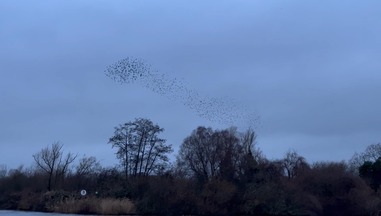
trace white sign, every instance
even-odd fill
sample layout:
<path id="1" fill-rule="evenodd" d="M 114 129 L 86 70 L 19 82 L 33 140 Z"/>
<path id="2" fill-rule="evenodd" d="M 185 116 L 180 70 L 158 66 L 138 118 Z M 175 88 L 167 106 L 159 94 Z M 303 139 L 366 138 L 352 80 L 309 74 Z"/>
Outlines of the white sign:
<path id="1" fill-rule="evenodd" d="M 87 191 L 85 190 L 81 190 L 80 193 L 83 197 L 84 196 L 87 194 Z"/>

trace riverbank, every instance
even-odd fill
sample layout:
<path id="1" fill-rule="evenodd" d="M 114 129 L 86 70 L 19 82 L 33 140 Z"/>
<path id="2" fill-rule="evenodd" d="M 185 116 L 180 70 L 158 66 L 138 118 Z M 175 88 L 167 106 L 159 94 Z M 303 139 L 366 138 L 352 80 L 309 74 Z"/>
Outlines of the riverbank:
<path id="1" fill-rule="evenodd" d="M 109 215 L 118 215 L 135 214 L 135 209 L 133 203 L 128 199 L 99 198 L 91 197 L 93 198 L 81 199 L 80 200 L 74 199 L 69 199 L 56 204 L 51 210 L 54 212 L 76 214 L 86 214 Z"/>
<path id="2" fill-rule="evenodd" d="M 12 194 L 8 200 L 1 202 L 0 209 L 11 210 L 31 211 L 46 212 L 50 212 L 70 214 L 82 214 L 105 215 L 118 215 L 135 214 L 136 212 L 134 203 L 127 198 L 119 199 L 107 197 L 84 196 L 62 191 L 52 191 L 44 193 L 29 193 L 25 194 L 19 193 Z"/>

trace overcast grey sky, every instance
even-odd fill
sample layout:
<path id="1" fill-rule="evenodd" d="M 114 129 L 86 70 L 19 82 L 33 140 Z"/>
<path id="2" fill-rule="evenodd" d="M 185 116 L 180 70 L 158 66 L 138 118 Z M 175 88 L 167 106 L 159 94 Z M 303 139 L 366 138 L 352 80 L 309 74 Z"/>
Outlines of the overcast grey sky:
<path id="1" fill-rule="evenodd" d="M 22 164 L 28 166 L 33 162 L 32 154 L 55 141 L 63 142 L 66 151 L 95 156 L 105 165 L 112 165 L 116 163 L 113 149 L 106 143 L 117 125 L 141 117 L 148 118 L 167 130 L 163 135 L 175 148 L 175 154 L 182 141 L 192 130 L 201 125 L 227 129 L 230 125 L 200 117 L 196 112 L 178 101 L 156 93 L 139 84 L 121 85 L 105 76 L 105 69 L 118 60 L 131 56 L 144 59 L 160 72 L 177 79 L 183 80 L 185 86 L 203 97 L 224 100 L 260 117 L 254 127 L 258 134 L 258 145 L 269 159 L 281 158 L 288 149 L 295 149 L 309 161 L 349 159 L 355 151 L 361 151 L 369 144 L 381 142 L 381 60 L 381 1 L 328 0 L 324 1 L 240 1 L 73 1 L 5 1 L 0 2 L 0 163 L 13 167 Z M 237 120 L 235 124 L 241 129 L 249 126 L 246 122 Z"/>

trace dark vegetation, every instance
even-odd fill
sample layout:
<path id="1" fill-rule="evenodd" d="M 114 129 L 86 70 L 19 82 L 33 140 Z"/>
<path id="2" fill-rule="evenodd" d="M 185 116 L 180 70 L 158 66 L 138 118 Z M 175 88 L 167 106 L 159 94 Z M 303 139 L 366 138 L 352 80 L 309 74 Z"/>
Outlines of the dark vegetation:
<path id="1" fill-rule="evenodd" d="M 109 140 L 110 147 L 116 148 L 116 155 L 120 162 L 118 167 L 102 167 L 95 157 L 79 157 L 71 153 L 64 154 L 63 144 L 55 143 L 32 155 L 36 164 L 30 168 L 19 167 L 8 171 L 5 165 L 0 166 L 0 208 L 40 211 L 93 214 L 126 214 L 130 213 L 164 215 L 378 215 L 381 209 L 381 196 L 380 192 L 381 176 L 381 144 L 370 145 L 363 153 L 357 153 L 347 162 L 321 162 L 310 164 L 295 151 L 288 151 L 283 158 L 278 160 L 268 160 L 255 145 L 255 131 L 238 132 L 234 127 L 219 131 L 204 127 L 197 127 L 181 144 L 175 163 L 171 164 L 167 156 L 173 149 L 160 136 L 163 129 L 146 119 L 137 119 L 114 128 L 115 132 Z M 82 189 L 88 190 L 85 196 L 79 195 Z"/>

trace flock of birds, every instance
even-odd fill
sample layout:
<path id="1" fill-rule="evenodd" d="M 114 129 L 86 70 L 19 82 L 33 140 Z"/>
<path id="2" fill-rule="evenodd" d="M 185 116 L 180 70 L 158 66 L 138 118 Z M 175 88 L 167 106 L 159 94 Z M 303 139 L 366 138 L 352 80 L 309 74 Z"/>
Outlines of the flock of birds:
<path id="1" fill-rule="evenodd" d="M 106 68 L 105 74 L 115 81 L 124 84 L 129 84 L 136 83 L 162 96 L 180 103 L 189 108 L 199 116 L 207 120 L 229 126 L 238 126 L 244 124 L 244 126 L 254 127 L 258 122 L 258 116 L 253 113 L 248 107 L 230 98 L 220 98 L 204 96 L 198 93 L 196 89 L 193 89 L 186 86 L 185 82 L 180 80 L 165 73 L 162 73 L 154 69 L 142 59 L 128 57 L 118 61 Z"/>

